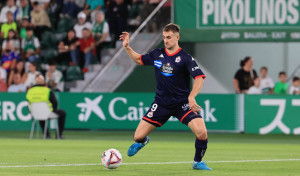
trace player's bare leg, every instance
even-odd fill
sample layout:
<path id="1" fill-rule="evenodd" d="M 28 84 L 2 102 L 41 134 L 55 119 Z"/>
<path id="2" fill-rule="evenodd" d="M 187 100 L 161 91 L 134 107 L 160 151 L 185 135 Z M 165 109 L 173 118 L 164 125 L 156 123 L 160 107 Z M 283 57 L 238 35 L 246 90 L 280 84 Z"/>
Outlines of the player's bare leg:
<path id="1" fill-rule="evenodd" d="M 194 169 L 203 170 L 212 170 L 211 168 L 207 167 L 205 163 L 201 161 L 206 151 L 207 147 L 207 130 L 203 119 L 201 118 L 197 118 L 192 120 L 188 123 L 189 128 L 192 130 L 196 137 L 195 146 L 196 152 L 195 150 L 195 155 L 194 159 L 193 166 Z"/>
<path id="2" fill-rule="evenodd" d="M 134 139 L 135 143 L 130 146 L 128 150 L 128 156 L 132 156 L 134 155 L 148 143 L 150 139 L 147 135 L 156 128 L 154 125 L 150 124 L 147 122 L 143 120 L 141 120 L 136 130 L 134 135 Z"/>

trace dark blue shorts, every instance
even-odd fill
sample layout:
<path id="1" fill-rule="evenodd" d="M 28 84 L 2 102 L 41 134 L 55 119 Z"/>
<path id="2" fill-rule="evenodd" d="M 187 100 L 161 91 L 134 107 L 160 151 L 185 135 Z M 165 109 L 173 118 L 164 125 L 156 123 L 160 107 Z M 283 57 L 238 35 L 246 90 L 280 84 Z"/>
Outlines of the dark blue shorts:
<path id="1" fill-rule="evenodd" d="M 196 118 L 202 118 L 200 114 L 198 113 L 196 114 L 191 110 L 188 102 L 180 103 L 177 105 L 170 108 L 163 106 L 159 105 L 156 101 L 154 101 L 149 109 L 142 119 L 147 122 L 157 127 L 161 127 L 164 123 L 166 123 L 168 119 L 172 116 L 176 117 L 180 122 L 186 125 L 192 120 Z"/>

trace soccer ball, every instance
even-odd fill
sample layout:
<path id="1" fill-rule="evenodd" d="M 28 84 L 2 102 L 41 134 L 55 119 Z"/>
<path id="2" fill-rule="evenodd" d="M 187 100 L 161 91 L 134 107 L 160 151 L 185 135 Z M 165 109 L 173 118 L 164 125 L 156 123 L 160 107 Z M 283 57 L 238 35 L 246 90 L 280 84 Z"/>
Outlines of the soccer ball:
<path id="1" fill-rule="evenodd" d="M 115 169 L 119 167 L 121 165 L 122 161 L 122 157 L 121 153 L 118 150 L 114 149 L 109 149 L 105 151 L 104 151 L 101 157 L 102 163 L 106 168 L 111 169 Z"/>

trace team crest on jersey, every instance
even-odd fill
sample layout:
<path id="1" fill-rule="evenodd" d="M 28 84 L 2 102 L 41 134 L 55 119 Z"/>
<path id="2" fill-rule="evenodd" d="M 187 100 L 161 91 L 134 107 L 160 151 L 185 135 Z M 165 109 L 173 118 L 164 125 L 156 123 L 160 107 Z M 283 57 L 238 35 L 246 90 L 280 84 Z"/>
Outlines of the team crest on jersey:
<path id="1" fill-rule="evenodd" d="M 147 115 L 149 118 L 153 117 L 153 112 L 152 111 L 147 114 Z"/>
<path id="2" fill-rule="evenodd" d="M 168 63 L 163 65 L 162 66 L 160 69 L 161 73 L 165 76 L 173 76 L 174 74 L 174 68 L 170 65 L 172 64 Z"/>
<path id="3" fill-rule="evenodd" d="M 177 58 L 176 56 L 175 62 L 178 63 L 181 61 L 181 57 L 179 55 Z"/>

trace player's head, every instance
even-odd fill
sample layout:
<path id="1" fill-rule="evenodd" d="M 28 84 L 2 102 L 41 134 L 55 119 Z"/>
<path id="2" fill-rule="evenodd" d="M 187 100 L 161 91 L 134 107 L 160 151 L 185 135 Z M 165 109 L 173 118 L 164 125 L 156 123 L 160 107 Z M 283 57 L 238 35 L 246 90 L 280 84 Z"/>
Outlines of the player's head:
<path id="1" fill-rule="evenodd" d="M 295 87 L 299 87 L 300 85 L 300 78 L 296 76 L 294 77 L 293 78 L 293 84 Z"/>
<path id="2" fill-rule="evenodd" d="M 179 37 L 180 27 L 178 25 L 171 23 L 167 25 L 163 28 L 163 38 L 165 47 L 170 50 L 174 48 L 174 47 L 178 45 Z"/>
<path id="3" fill-rule="evenodd" d="M 268 68 L 264 66 L 262 68 L 261 66 L 260 73 L 261 77 L 264 78 L 267 76 Z"/>
<path id="4" fill-rule="evenodd" d="M 282 71 L 282 72 L 279 73 L 279 79 L 283 84 L 286 80 L 286 73 Z"/>

